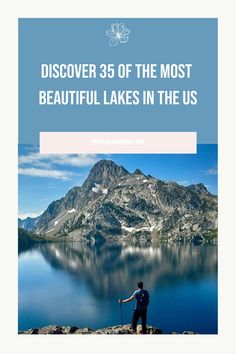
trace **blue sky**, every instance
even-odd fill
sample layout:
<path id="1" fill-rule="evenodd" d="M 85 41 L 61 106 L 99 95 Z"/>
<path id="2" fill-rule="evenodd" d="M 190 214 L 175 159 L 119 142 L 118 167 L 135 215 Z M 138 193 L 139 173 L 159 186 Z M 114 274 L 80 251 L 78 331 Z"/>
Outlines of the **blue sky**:
<path id="1" fill-rule="evenodd" d="M 70 188 L 81 185 L 86 178 L 90 170 L 96 162 L 102 159 L 111 159 L 118 164 L 123 166 L 129 171 L 133 173 L 137 167 L 145 174 L 149 174 L 161 180 L 169 180 L 174 181 L 185 186 L 202 182 L 212 194 L 217 194 L 217 145 L 207 145 L 198 145 L 198 149 L 197 154 L 141 154 L 95 155 L 45 155 L 39 154 L 37 146 L 27 145 L 19 145 L 19 216 L 23 218 L 29 216 L 35 216 L 44 211 L 51 202 L 64 196 Z"/>

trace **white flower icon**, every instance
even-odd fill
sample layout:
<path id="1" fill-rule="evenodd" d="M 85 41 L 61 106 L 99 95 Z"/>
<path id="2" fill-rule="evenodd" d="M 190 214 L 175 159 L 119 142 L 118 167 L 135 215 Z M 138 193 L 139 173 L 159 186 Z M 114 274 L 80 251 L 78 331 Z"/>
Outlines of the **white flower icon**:
<path id="1" fill-rule="evenodd" d="M 126 28 L 124 24 L 122 23 L 115 23 L 111 24 L 111 29 L 106 30 L 106 34 L 109 38 L 109 45 L 112 46 L 116 46 L 120 43 L 125 43 L 129 40 L 130 30 Z"/>

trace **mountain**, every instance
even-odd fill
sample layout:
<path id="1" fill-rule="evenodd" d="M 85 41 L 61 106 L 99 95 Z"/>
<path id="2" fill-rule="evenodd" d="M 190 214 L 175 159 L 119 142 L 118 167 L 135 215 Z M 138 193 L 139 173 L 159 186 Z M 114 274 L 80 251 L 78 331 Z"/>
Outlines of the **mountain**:
<path id="1" fill-rule="evenodd" d="M 157 238 L 164 241 L 193 242 L 209 241 L 217 236 L 217 196 L 211 195 L 203 184 L 192 185 L 187 187 L 182 186 L 174 182 L 161 181 L 149 175 L 145 176 L 139 169 L 130 174 L 124 167 L 116 165 L 112 160 L 101 160 L 95 164 L 86 180 L 81 187 L 74 187 L 61 199 L 51 203 L 39 219 L 34 229 L 34 234 L 52 240 L 62 239 L 99 242 L 109 239 L 124 240 L 152 240 Z"/>
<path id="2" fill-rule="evenodd" d="M 41 216 L 39 216 L 34 218 L 28 217 L 24 219 L 18 218 L 18 227 L 22 229 L 24 229 L 30 231 L 35 227 L 40 217 Z"/>

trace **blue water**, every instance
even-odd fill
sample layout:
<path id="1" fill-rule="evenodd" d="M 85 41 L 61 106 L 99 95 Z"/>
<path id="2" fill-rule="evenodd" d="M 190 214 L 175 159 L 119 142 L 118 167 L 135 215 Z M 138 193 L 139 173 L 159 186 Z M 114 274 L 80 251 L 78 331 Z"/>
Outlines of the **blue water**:
<path id="1" fill-rule="evenodd" d="M 186 245 L 126 246 L 106 244 L 99 246 L 92 246 L 72 243 L 44 243 L 25 248 L 19 248 L 19 330 L 43 326 L 51 324 L 98 328 L 120 324 L 120 308 L 117 300 L 131 295 L 135 289 L 137 280 L 143 280 L 144 286 L 150 293 L 150 303 L 148 313 L 148 323 L 162 329 L 165 334 L 172 331 L 181 332 L 185 330 L 189 330 L 205 334 L 217 334 L 217 247 L 213 245 L 195 246 Z M 130 323 L 134 306 L 134 302 L 122 305 L 123 311 L 124 323 Z"/>

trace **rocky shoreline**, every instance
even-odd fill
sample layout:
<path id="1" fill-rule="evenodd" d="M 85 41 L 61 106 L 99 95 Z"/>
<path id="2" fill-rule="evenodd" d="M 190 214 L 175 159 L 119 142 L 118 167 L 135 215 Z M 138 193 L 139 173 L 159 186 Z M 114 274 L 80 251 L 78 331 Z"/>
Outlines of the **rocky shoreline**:
<path id="1" fill-rule="evenodd" d="M 44 327 L 31 329 L 23 331 L 19 331 L 19 334 L 30 334 L 28 335 L 37 334 L 43 335 L 52 334 L 81 334 L 85 335 L 92 334 L 96 335 L 103 334 L 133 334 L 133 332 L 130 324 L 113 326 L 95 330 L 88 327 L 84 328 L 80 328 L 73 326 L 60 326 L 52 325 Z M 161 329 L 147 325 L 147 334 L 164 334 Z M 186 335 L 197 334 L 197 333 L 190 331 L 185 331 L 181 333 L 171 332 L 167 334 L 182 334 Z M 141 334 L 141 325 L 138 325 L 137 330 L 137 334 Z"/>

